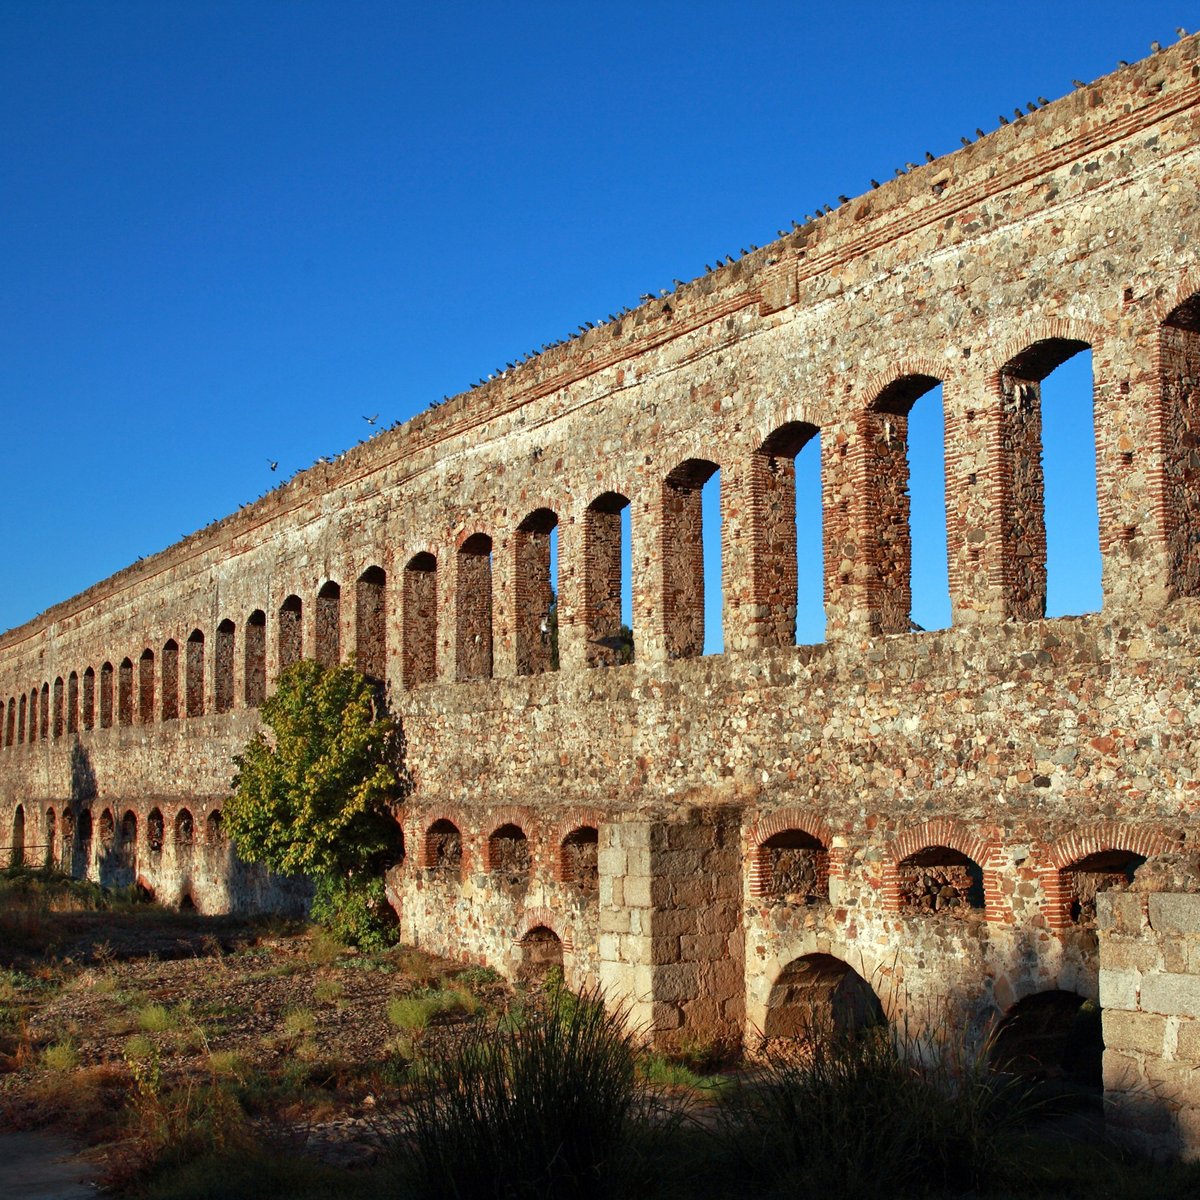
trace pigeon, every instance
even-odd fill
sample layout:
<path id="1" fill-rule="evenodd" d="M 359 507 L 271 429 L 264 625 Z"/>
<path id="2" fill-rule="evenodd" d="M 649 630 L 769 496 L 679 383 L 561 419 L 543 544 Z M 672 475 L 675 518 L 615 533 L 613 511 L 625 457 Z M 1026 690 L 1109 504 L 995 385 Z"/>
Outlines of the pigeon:
<path id="1" fill-rule="evenodd" d="M 1077 88 L 1081 88 L 1087 86 L 1083 81 L 1076 79 L 1072 80 L 1073 85 Z"/>
<path id="2" fill-rule="evenodd" d="M 931 152 L 927 150 L 925 153 L 925 158 L 926 162 L 931 162 L 935 161 L 935 155 Z"/>
<path id="3" fill-rule="evenodd" d="M 967 136 L 963 136 L 959 138 L 963 146 L 968 146 L 973 145 L 971 141 Z"/>
<path id="4" fill-rule="evenodd" d="M 1152 53 L 1157 53 L 1161 51 L 1162 47 L 1160 43 L 1156 40 L 1150 43 L 1150 48 Z"/>
<path id="5" fill-rule="evenodd" d="M 869 180 L 872 189 L 877 189 L 882 185 L 875 179 L 873 178 Z"/>
<path id="6" fill-rule="evenodd" d="M 379 412 L 371 416 L 363 416 L 362 419 L 368 423 L 368 425 L 374 426 L 379 416 Z"/>

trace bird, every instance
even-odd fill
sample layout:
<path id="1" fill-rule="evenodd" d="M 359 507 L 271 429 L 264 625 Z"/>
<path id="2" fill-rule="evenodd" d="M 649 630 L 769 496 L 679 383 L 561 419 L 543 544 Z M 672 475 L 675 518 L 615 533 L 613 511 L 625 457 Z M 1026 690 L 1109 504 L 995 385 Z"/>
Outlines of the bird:
<path id="1" fill-rule="evenodd" d="M 926 162 L 931 162 L 935 161 L 935 155 L 931 152 L 927 150 L 925 153 L 925 158 Z"/>
<path id="2" fill-rule="evenodd" d="M 1019 107 L 1014 109 L 1014 113 L 1015 119 L 1020 120 L 1025 115 Z"/>
<path id="3" fill-rule="evenodd" d="M 896 176 L 899 177 L 904 175 L 904 169 L 901 167 L 896 167 L 895 172 Z"/>
<path id="4" fill-rule="evenodd" d="M 1118 68 L 1124 68 L 1129 66 L 1128 60 L 1120 59 L 1118 62 Z"/>
<path id="5" fill-rule="evenodd" d="M 986 136 L 985 131 L 981 128 L 977 127 L 976 133 L 978 137 L 982 138 Z"/>
<path id="6" fill-rule="evenodd" d="M 674 288 L 677 289 L 683 286 L 683 281 L 675 277 L 672 281 Z M 782 231 L 781 231 L 779 236 L 783 236 Z"/>
<path id="7" fill-rule="evenodd" d="M 1037 99 L 1037 103 L 1041 106 L 1045 106 L 1049 104 L 1049 100 L 1043 96 L 1038 95 Z"/>
<path id="8" fill-rule="evenodd" d="M 1000 113 L 999 118 L 1001 125 L 1006 125 L 1010 124 L 1009 119 Z"/>
<path id="9" fill-rule="evenodd" d="M 1150 48 L 1152 53 L 1156 53 L 1161 51 L 1162 47 L 1160 43 L 1156 40 L 1150 43 Z"/>
<path id="10" fill-rule="evenodd" d="M 963 146 L 968 146 L 972 145 L 971 140 L 965 136 L 960 137 L 960 141 Z"/>
<path id="11" fill-rule="evenodd" d="M 871 177 L 870 182 L 872 189 L 878 189 L 881 185 L 879 181 Z"/>
<path id="12" fill-rule="evenodd" d="M 844 204 L 849 202 L 849 197 L 843 194 L 839 194 L 838 199 L 840 204 Z"/>
<path id="13" fill-rule="evenodd" d="M 1178 37 L 1183 38 L 1188 36 L 1186 29 L 1182 27 L 1178 27 L 1175 31 Z"/>
<path id="14" fill-rule="evenodd" d="M 278 460 L 273 460 L 268 458 L 269 468 L 272 472 L 276 471 L 279 465 Z"/>
<path id="15" fill-rule="evenodd" d="M 379 412 L 371 416 L 363 416 L 363 420 L 369 425 L 374 426 L 379 416 Z"/>
<path id="16" fill-rule="evenodd" d="M 909 161 L 905 163 L 905 167 L 906 171 L 911 171 L 916 169 L 916 163 Z"/>
<path id="17" fill-rule="evenodd" d="M 1037 111 L 1037 104 L 1031 101 L 1027 103 L 1027 108 L 1028 112 L 1032 113 Z"/>
<path id="18" fill-rule="evenodd" d="M 1081 88 L 1087 86 L 1084 82 L 1078 79 L 1073 79 L 1072 81 L 1073 85 L 1077 88 Z"/>

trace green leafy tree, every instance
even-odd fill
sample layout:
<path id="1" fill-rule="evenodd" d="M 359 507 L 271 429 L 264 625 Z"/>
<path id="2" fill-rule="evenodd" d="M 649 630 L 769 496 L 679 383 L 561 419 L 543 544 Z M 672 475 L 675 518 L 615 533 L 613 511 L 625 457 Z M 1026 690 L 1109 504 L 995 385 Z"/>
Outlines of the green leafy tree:
<path id="1" fill-rule="evenodd" d="M 262 704 L 261 717 L 270 734 L 260 731 L 234 760 L 233 796 L 224 810 L 226 827 L 240 857 L 281 874 L 309 874 L 316 883 L 313 917 L 348 939 L 364 943 L 382 940 L 386 906 L 379 872 L 397 850 L 398 830 L 391 808 L 404 792 L 403 749 L 399 726 L 391 716 L 380 712 L 376 690 L 351 666 L 324 667 L 312 660 L 301 660 L 281 672 L 275 692 Z"/>

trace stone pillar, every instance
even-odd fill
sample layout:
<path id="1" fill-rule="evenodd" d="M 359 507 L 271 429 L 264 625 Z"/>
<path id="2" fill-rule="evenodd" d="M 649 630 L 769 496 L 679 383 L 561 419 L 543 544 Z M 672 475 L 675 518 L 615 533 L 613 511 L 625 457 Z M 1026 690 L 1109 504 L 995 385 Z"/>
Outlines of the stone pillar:
<path id="1" fill-rule="evenodd" d="M 1101 1004 L 1103 1013 L 1104 1081 L 1109 1125 L 1116 1136 L 1155 1156 L 1200 1159 L 1200 874 L 1193 867 L 1185 876 L 1162 880 L 1162 869 L 1148 882 L 1139 881 L 1130 892 L 1103 892 L 1097 897 Z"/>

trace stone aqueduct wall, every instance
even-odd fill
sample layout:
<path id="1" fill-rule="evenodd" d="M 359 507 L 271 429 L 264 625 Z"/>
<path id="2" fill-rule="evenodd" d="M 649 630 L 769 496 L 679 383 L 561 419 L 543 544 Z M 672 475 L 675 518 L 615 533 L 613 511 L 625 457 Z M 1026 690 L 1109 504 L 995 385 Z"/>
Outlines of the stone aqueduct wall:
<path id="1" fill-rule="evenodd" d="M 408 855 L 389 881 L 407 936 L 435 950 L 517 970 L 526 932 L 550 928 L 561 940 L 569 979 L 598 979 L 635 1000 L 635 1014 L 668 1040 L 766 1029 L 780 972 L 806 954 L 842 958 L 897 1004 L 948 991 L 977 1017 L 1045 989 L 1097 995 L 1094 887 L 1121 880 L 1141 858 L 1196 849 L 1200 529 L 1200 45 L 1191 38 L 857 199 L 773 244 L 538 357 L 343 456 L 0 638 L 0 809 L 10 830 L 20 807 L 27 847 L 47 842 L 46 813 L 137 814 L 132 870 L 168 901 L 184 888 L 172 853 L 154 863 L 145 835 L 155 807 L 169 828 L 187 806 L 198 830 L 228 791 L 231 757 L 257 726 L 256 705 L 292 656 L 346 657 L 386 681 L 407 735 L 414 790 L 399 813 Z M 1046 621 L 1039 381 L 1082 347 L 1092 350 L 1104 611 Z M 905 425 L 914 400 L 943 383 L 952 628 L 910 634 Z M 698 488 L 720 468 L 725 653 L 703 657 Z M 792 515 L 795 453 L 820 436 L 824 561 L 798 563 Z M 264 903 L 267 881 L 218 872 L 191 878 L 191 899 L 208 909 Z M 632 520 L 635 663 L 617 666 L 621 510 Z M 793 646 L 797 573 L 822 572 L 827 622 L 823 645 Z M 548 603 L 549 530 L 559 529 L 559 670 L 540 631 Z"/>

